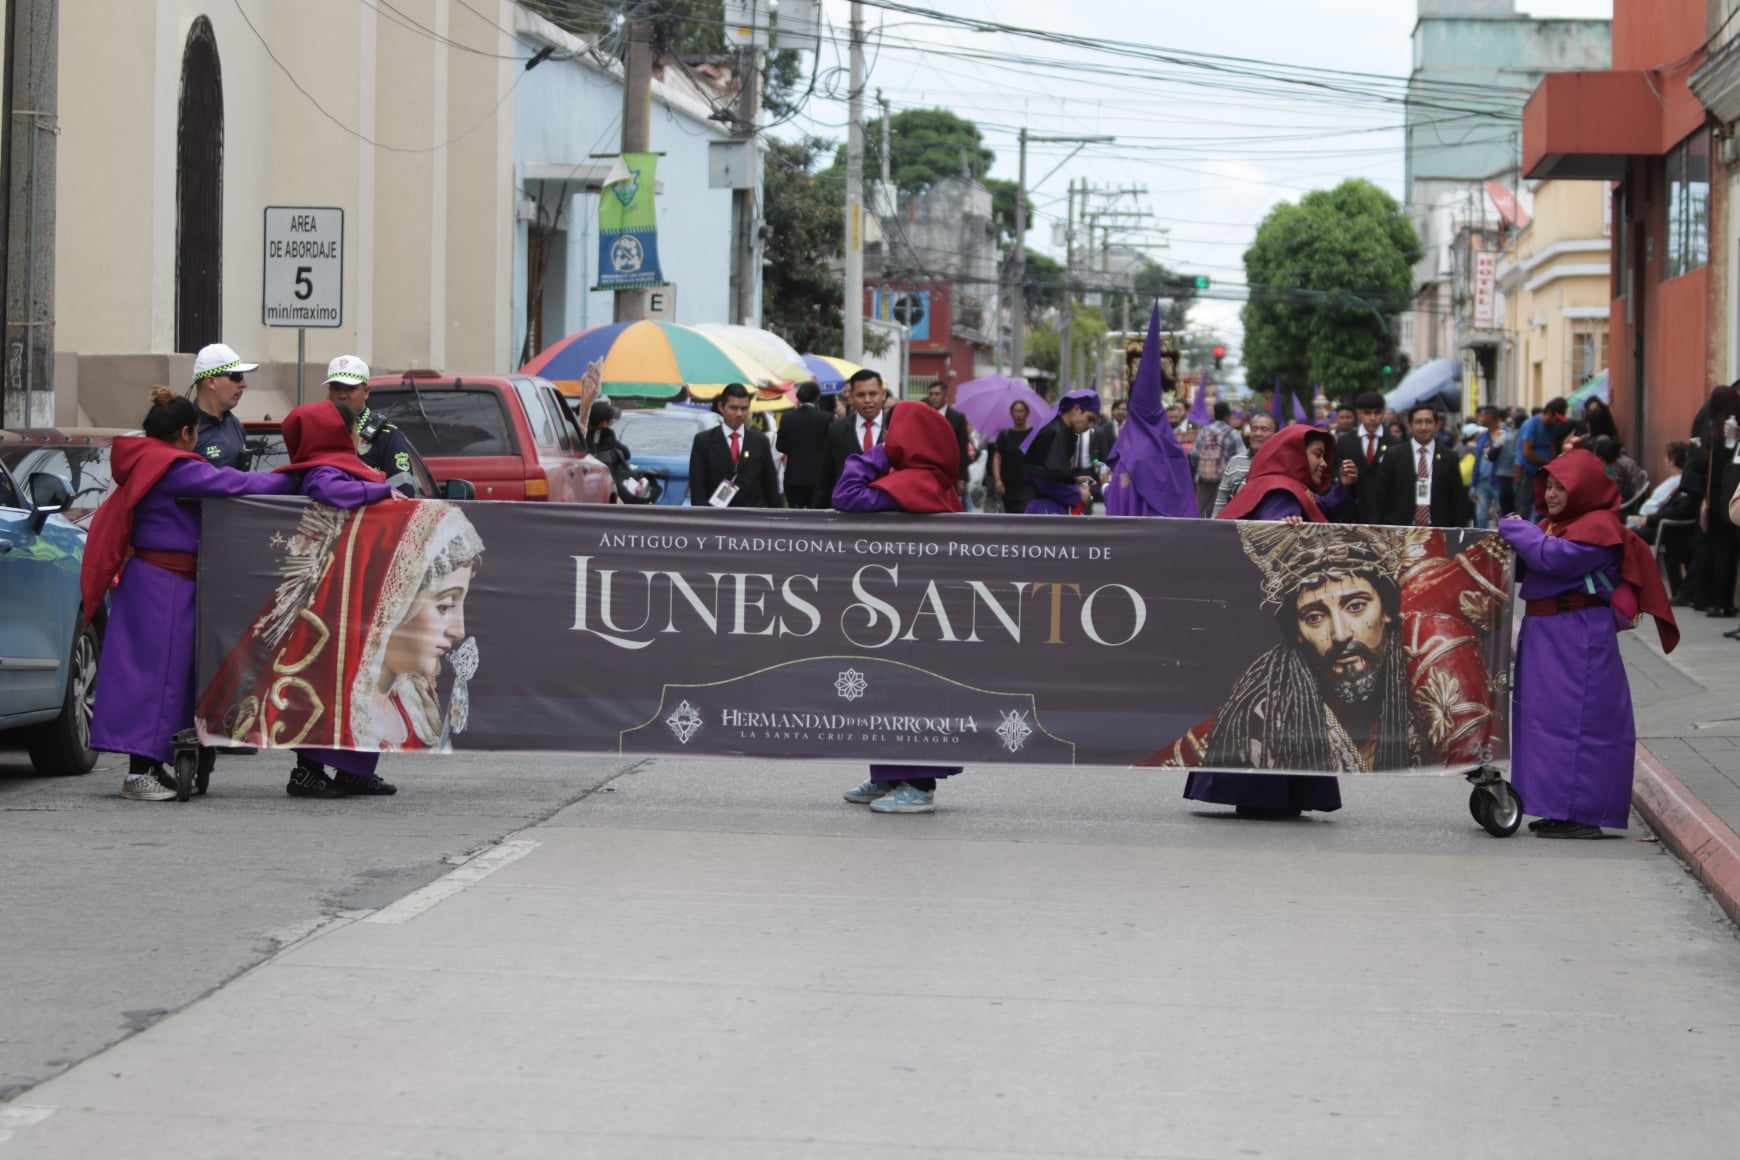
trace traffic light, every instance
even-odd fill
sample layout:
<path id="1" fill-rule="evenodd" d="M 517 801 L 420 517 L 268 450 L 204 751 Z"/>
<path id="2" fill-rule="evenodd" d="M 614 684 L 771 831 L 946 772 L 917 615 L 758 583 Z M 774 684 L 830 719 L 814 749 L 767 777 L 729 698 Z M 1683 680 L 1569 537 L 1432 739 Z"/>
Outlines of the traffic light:
<path id="1" fill-rule="evenodd" d="M 1199 291 L 1205 291 L 1209 289 L 1211 285 L 1211 280 L 1209 276 L 1203 275 L 1198 275 L 1194 277 L 1194 288 Z"/>
<path id="2" fill-rule="evenodd" d="M 1212 349 L 1215 369 L 1220 370 L 1222 366 L 1222 361 L 1226 353 L 1226 347 L 1223 345 L 1215 345 Z"/>

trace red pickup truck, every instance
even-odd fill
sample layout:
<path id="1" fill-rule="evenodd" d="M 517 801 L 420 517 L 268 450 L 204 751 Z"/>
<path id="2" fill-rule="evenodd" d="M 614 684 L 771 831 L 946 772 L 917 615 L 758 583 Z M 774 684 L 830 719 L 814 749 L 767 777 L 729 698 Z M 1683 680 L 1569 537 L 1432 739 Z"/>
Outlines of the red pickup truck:
<path id="1" fill-rule="evenodd" d="M 533 376 L 458 376 L 419 370 L 397 375 L 371 378 L 368 407 L 385 415 L 405 433 L 439 483 L 458 478 L 472 482 L 479 500 L 547 500 L 561 502 L 609 502 L 615 490 L 607 467 L 589 454 L 584 432 L 553 383 Z"/>

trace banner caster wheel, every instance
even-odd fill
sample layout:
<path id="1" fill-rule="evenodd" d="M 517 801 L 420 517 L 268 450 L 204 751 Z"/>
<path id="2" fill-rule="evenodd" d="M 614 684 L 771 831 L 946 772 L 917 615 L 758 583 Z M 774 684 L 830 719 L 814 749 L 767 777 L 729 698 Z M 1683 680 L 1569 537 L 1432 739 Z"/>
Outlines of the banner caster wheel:
<path id="1" fill-rule="evenodd" d="M 1501 780 L 1474 789 L 1470 802 L 1470 807 L 1477 820 L 1488 833 L 1495 837 L 1504 838 L 1514 835 L 1520 827 L 1523 819 L 1523 806 L 1521 800 L 1508 783 Z M 1485 801 L 1478 805 L 1474 798 L 1481 798 Z"/>
<path id="2" fill-rule="evenodd" d="M 1489 807 L 1491 800 L 1485 789 L 1477 785 L 1471 790 L 1468 802 L 1470 814 L 1475 822 L 1483 827 L 1487 825 L 1487 818 L 1490 812 Z"/>
<path id="3" fill-rule="evenodd" d="M 194 791 L 196 795 L 203 796 L 207 794 L 209 787 L 211 775 L 211 770 L 201 768 L 196 773 Z"/>
<path id="4" fill-rule="evenodd" d="M 198 774 L 198 764 L 199 760 L 197 750 L 179 750 L 175 757 L 176 801 L 187 802 L 193 794 Z"/>

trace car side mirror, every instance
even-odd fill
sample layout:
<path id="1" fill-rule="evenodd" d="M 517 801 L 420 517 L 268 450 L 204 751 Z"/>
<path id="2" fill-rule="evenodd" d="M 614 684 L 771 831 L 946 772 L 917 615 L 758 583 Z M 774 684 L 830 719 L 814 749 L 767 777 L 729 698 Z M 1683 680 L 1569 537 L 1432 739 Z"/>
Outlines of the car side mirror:
<path id="1" fill-rule="evenodd" d="M 472 482 L 461 479 L 453 479 L 445 482 L 443 486 L 443 498 L 450 500 L 474 500 L 476 496 L 476 489 Z"/>
<path id="2" fill-rule="evenodd" d="M 59 476 L 45 472 L 35 472 L 29 478 L 27 485 L 32 512 L 31 523 L 34 531 L 40 532 L 49 515 L 62 511 L 70 505 L 72 496 L 68 484 Z"/>

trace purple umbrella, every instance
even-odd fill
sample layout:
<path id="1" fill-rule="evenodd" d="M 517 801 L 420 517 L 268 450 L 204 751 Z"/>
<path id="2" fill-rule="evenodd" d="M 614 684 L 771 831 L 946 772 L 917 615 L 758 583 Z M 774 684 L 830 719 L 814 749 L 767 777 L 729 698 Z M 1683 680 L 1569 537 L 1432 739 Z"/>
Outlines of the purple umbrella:
<path id="1" fill-rule="evenodd" d="M 986 442 L 993 441 L 1000 432 L 1011 426 L 1009 408 L 1016 400 L 1026 403 L 1029 409 L 1029 428 L 1036 432 L 1053 418 L 1056 408 L 1046 402 L 1023 381 L 996 376 L 990 376 L 960 384 L 956 387 L 954 405 Z"/>

